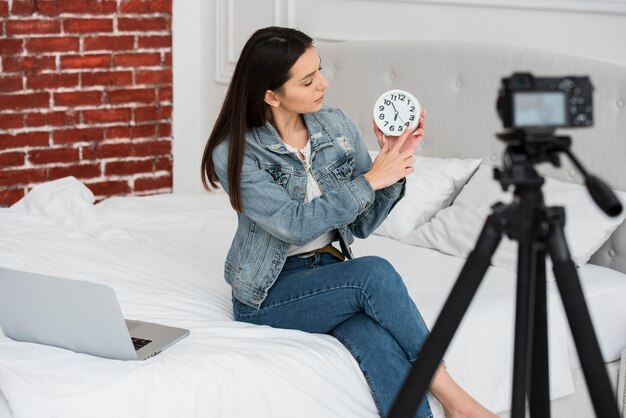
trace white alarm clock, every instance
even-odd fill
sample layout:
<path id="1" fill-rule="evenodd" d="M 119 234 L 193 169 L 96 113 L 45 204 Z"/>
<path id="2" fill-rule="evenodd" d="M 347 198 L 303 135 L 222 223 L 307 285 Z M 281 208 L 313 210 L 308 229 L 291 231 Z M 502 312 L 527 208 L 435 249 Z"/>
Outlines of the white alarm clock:
<path id="1" fill-rule="evenodd" d="M 375 122 L 384 134 L 390 136 L 398 136 L 402 134 L 405 129 L 414 129 L 418 124 L 421 111 L 421 106 L 417 99 L 410 93 L 406 91 L 398 89 L 394 89 L 384 93 L 376 100 L 373 111 L 373 115 Z"/>

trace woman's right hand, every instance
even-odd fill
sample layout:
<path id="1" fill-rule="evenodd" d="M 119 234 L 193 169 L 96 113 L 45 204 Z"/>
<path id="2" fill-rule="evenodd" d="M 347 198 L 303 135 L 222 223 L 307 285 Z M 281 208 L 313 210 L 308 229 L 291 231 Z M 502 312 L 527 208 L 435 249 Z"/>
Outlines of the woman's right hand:
<path id="1" fill-rule="evenodd" d="M 411 130 L 407 130 L 390 146 L 390 142 L 383 137 L 383 143 L 380 152 L 374 161 L 369 171 L 364 174 L 365 177 L 374 191 L 390 186 L 408 175 L 414 172 L 413 164 L 416 160 L 411 150 L 402 151 L 403 146 L 412 132 Z"/>

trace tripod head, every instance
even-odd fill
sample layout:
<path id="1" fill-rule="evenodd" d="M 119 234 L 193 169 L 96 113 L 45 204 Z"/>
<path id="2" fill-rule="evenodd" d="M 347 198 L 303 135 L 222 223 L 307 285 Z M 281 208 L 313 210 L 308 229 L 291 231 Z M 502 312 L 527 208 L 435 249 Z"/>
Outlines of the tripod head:
<path id="1" fill-rule="evenodd" d="M 556 136 L 554 129 L 516 129 L 495 135 L 507 145 L 503 158 L 503 169 L 494 168 L 494 178 L 499 181 L 505 192 L 511 185 L 517 188 L 539 188 L 545 180 L 536 172 L 534 165 L 541 163 L 548 162 L 557 167 L 561 166 L 560 157 L 561 153 L 567 155 L 583 176 L 585 180 L 585 185 L 596 204 L 609 216 L 618 216 L 622 210 L 622 204 L 608 185 L 599 178 L 587 172 L 580 162 L 570 149 L 572 141 L 569 136 Z"/>

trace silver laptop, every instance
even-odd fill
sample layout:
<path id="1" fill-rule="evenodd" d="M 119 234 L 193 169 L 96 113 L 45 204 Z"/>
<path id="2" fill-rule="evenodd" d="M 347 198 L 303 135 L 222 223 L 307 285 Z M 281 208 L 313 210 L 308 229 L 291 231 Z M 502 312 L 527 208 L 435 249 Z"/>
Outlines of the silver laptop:
<path id="1" fill-rule="evenodd" d="M 185 329 L 170 327 L 142 321 L 124 320 L 117 298 L 112 288 L 106 285 L 0 268 L 0 327 L 6 336 L 17 341 L 31 342 L 55 346 L 82 353 L 118 360 L 144 360 L 155 355 L 188 335 L 189 331 Z"/>

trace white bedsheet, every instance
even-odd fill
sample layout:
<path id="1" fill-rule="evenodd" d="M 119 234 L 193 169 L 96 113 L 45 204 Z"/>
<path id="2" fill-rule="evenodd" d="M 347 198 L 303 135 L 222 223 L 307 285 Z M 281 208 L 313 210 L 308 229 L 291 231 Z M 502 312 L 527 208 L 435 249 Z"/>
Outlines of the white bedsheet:
<path id="1" fill-rule="evenodd" d="M 588 264 L 579 269 L 579 275 L 596 334 L 605 362 L 611 362 L 620 359 L 622 351 L 626 348 L 626 304 L 626 275 L 604 267 Z M 571 369 L 576 369 L 580 367 L 580 363 L 571 334 L 568 327 L 568 349 Z M 552 282 L 553 288 L 557 285 Z"/>
<path id="2" fill-rule="evenodd" d="M 111 216 L 105 211 L 106 206 L 90 208 L 96 216 L 81 217 L 108 221 L 109 227 L 92 228 L 92 222 L 75 222 L 60 211 L 61 206 L 70 214 L 78 205 L 51 205 L 58 215 L 53 223 L 45 205 L 41 205 L 36 215 L 0 209 L 0 266 L 106 283 L 115 289 L 125 316 L 130 319 L 143 319 L 191 329 L 191 335 L 155 357 L 143 362 L 113 361 L 35 344 L 18 343 L 0 336 L 0 389 L 6 397 L 15 417 L 85 417 L 130 417 L 222 417 L 255 416 L 260 417 L 319 416 L 374 417 L 376 409 L 357 364 L 339 342 L 328 336 L 254 326 L 233 321 L 228 286 L 223 282 L 221 269 L 229 238 L 234 226 L 234 214 L 222 209 L 227 201 L 213 196 L 209 199 L 153 199 L 149 210 L 143 199 L 111 202 Z M 147 209 L 139 215 L 137 208 Z"/>
<path id="3" fill-rule="evenodd" d="M 0 210 L 0 266 L 110 284 L 114 288 L 126 317 L 188 328 L 191 336 L 144 363 L 107 360 L 46 346 L 15 342 L 0 335 L 0 389 L 6 397 L 15 417 L 83 417 L 88 410 L 91 417 L 128 416 L 138 417 L 193 416 L 229 417 L 242 416 L 273 417 L 371 417 L 378 416 L 366 382 L 350 353 L 332 337 L 233 322 L 229 287 L 222 279 L 222 267 L 237 220 L 223 192 L 202 196 L 163 195 L 138 198 L 113 198 L 93 206 L 76 181 L 69 180 L 34 189 L 18 207 Z M 491 410 L 500 411 L 509 409 L 514 301 L 514 274 L 508 271 L 491 267 L 445 358 L 450 372 L 461 385 Z M 374 236 L 354 244 L 357 255 L 376 254 L 386 257 L 398 268 L 427 323 L 432 325 L 464 260 Z M 572 394 L 567 333 L 560 309 L 550 309 L 551 398 Z"/>

